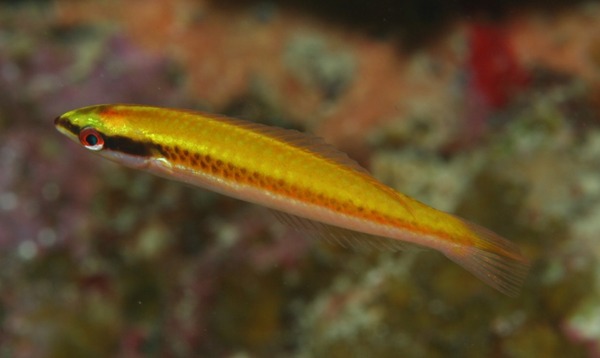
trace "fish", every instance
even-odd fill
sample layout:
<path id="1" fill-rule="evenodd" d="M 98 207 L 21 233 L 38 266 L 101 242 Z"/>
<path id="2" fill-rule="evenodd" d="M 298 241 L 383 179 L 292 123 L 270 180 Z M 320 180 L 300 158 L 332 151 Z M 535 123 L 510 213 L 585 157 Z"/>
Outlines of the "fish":
<path id="1" fill-rule="evenodd" d="M 345 246 L 370 247 L 396 251 L 416 246 L 438 251 L 495 289 L 509 296 L 517 296 L 528 272 L 529 262 L 516 245 L 493 232 L 459 217 L 428 206 L 378 181 L 365 169 L 341 151 L 314 135 L 210 113 L 133 104 L 102 104 L 72 110 L 56 118 L 54 124 L 59 131 L 88 150 L 120 164 L 200 187 L 272 209 L 278 219 L 293 227 Z"/>

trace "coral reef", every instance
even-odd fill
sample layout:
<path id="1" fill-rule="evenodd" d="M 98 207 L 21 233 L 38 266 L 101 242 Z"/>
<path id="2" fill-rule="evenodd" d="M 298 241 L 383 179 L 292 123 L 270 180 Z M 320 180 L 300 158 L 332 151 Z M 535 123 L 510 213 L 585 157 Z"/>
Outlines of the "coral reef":
<path id="1" fill-rule="evenodd" d="M 407 2 L 402 6 L 385 1 L 364 2 L 234 1 L 227 3 L 206 0 L 94 1 L 57 0 L 0 3 L 0 261 L 0 355 L 17 357 L 108 356 L 434 356 L 599 356 L 599 277 L 600 141 L 598 82 L 600 9 L 595 2 L 565 2 L 540 10 L 536 1 L 484 5 L 474 2 Z M 432 252 L 357 252 L 312 240 L 277 223 L 265 209 L 116 166 L 87 153 L 55 133 L 51 119 L 70 109 L 103 102 L 130 102 L 203 109 L 315 132 L 352 155 L 385 183 L 424 202 L 487 226 L 518 244 L 532 261 L 532 270 L 518 299 L 501 296 L 448 260 Z"/>

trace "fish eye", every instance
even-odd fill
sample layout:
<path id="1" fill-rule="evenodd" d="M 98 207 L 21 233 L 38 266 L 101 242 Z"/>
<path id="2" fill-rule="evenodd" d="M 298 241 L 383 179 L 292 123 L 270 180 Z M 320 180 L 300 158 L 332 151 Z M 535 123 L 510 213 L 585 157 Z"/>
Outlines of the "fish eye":
<path id="1" fill-rule="evenodd" d="M 93 128 L 88 127 L 81 130 L 79 134 L 79 139 L 82 145 L 88 149 L 94 151 L 98 151 L 103 149 L 104 144 L 104 140 L 102 136 L 98 131 Z"/>

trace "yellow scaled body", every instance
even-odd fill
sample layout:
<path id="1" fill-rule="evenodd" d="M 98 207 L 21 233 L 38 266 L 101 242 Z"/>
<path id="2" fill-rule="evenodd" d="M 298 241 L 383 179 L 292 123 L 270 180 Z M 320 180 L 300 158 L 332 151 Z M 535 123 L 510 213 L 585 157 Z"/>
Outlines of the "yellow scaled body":
<path id="1" fill-rule="evenodd" d="M 99 105 L 71 111 L 57 118 L 55 124 L 60 131 L 91 150 L 123 164 L 210 189 L 231 196 L 270 207 L 285 214 L 278 215 L 285 222 L 317 233 L 321 236 L 345 243 L 394 248 L 410 243 L 438 250 L 495 288 L 507 294 L 515 295 L 527 271 L 526 261 L 515 246 L 506 240 L 476 225 L 454 216 L 429 207 L 380 183 L 345 155 L 316 137 L 297 132 L 199 112 L 134 105 Z"/>

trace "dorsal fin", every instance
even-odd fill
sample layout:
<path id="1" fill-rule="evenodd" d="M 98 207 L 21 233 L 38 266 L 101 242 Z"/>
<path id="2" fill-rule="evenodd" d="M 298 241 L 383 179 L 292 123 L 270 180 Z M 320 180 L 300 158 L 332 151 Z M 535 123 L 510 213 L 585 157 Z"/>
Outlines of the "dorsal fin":
<path id="1" fill-rule="evenodd" d="M 286 129 L 238 119 L 229 117 L 219 116 L 218 119 L 224 122 L 230 123 L 242 128 L 247 129 L 303 149 L 334 162 L 370 176 L 369 172 L 346 154 L 333 146 L 325 142 L 322 138 L 312 134 L 306 133 L 291 129 Z"/>

